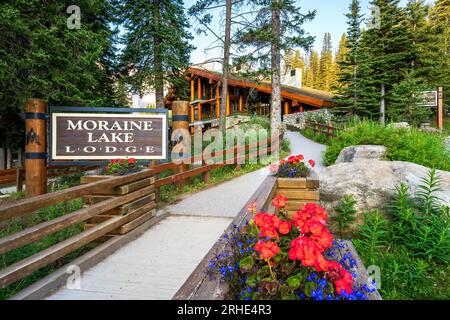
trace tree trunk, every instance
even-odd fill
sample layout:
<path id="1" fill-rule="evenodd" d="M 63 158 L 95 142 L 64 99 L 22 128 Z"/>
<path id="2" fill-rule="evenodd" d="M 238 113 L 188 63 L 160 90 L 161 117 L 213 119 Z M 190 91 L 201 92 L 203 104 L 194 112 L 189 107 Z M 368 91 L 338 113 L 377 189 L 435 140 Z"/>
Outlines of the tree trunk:
<path id="1" fill-rule="evenodd" d="M 162 61 L 163 59 L 163 55 L 161 46 L 160 31 L 160 0 L 155 0 L 154 2 L 153 11 L 155 31 L 153 38 L 154 38 L 154 58 L 155 80 L 155 92 L 156 108 L 164 108 L 164 82 L 163 65 Z"/>
<path id="2" fill-rule="evenodd" d="M 12 167 L 12 152 L 10 148 L 9 148 L 7 149 L 6 150 L 6 169 L 11 169 Z"/>
<path id="3" fill-rule="evenodd" d="M 380 123 L 384 125 L 385 123 L 385 84 L 381 84 L 381 93 L 380 110 Z"/>
<path id="4" fill-rule="evenodd" d="M 271 47 L 271 56 L 272 78 L 271 110 L 271 126 L 272 130 L 280 131 L 281 129 L 281 60 L 280 44 L 281 38 L 281 33 L 280 14 L 279 10 L 277 6 L 279 1 L 277 0 L 273 0 L 272 7 L 272 17 L 273 39 Z"/>
<path id="5" fill-rule="evenodd" d="M 221 98 L 220 109 L 219 130 L 224 133 L 226 129 L 226 112 L 227 106 L 228 86 L 229 66 L 230 54 L 231 32 L 231 28 L 232 0 L 226 0 L 226 17 L 224 51 L 224 55 L 222 71 L 222 81 Z"/>
<path id="6" fill-rule="evenodd" d="M 5 149 L 0 147 L 0 170 L 2 170 L 6 169 L 5 154 Z"/>

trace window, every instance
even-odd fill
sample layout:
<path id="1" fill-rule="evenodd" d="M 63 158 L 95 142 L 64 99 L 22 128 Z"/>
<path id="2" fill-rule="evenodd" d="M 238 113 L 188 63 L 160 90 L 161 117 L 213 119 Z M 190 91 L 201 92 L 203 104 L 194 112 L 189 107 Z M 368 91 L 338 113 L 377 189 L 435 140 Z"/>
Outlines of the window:
<path id="1" fill-rule="evenodd" d="M 291 77 L 294 77 L 296 74 L 296 70 L 294 69 L 292 70 L 291 71 Z"/>

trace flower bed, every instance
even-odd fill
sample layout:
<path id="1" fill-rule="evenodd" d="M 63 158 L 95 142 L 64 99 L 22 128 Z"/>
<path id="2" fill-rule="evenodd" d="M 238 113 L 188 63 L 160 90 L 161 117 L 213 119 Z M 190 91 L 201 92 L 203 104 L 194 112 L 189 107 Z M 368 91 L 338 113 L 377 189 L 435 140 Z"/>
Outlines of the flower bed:
<path id="1" fill-rule="evenodd" d="M 334 241 L 331 233 L 325 225 L 328 215 L 325 209 L 314 203 L 307 204 L 290 219 L 287 215 L 286 207 L 287 201 L 285 197 L 281 196 L 274 199 L 273 204 L 276 208 L 275 214 L 256 212 L 255 206 L 250 206 L 249 211 L 252 215 L 252 219 L 230 234 L 225 234 L 224 239 L 227 243 L 226 250 L 209 261 L 209 272 L 214 276 L 218 276 L 229 288 L 226 298 L 251 300 L 256 299 L 311 299 L 318 300 L 367 299 L 376 297 L 376 289 L 370 287 L 367 281 L 356 281 L 358 274 L 353 268 L 357 266 L 357 261 L 351 251 L 342 254 L 341 250 L 345 247 L 339 240 Z"/>
<path id="2" fill-rule="evenodd" d="M 249 289 L 255 294 L 261 284 L 259 280 L 249 286 L 247 282 L 249 274 L 240 271 L 240 262 L 248 256 L 252 256 L 255 269 L 263 264 L 266 265 L 265 261 L 260 259 L 259 253 L 254 249 L 259 237 L 248 233 L 248 229 L 256 214 L 248 210 L 248 206 L 254 207 L 255 200 L 260 211 L 269 213 L 273 211 L 272 200 L 277 188 L 276 177 L 268 176 L 224 233 L 205 256 L 175 295 L 173 299 L 178 300 L 212 300 L 239 299 L 262 299 L 262 296 L 244 296 Z M 369 276 L 351 241 L 334 239 L 331 246 L 323 254 L 327 260 L 333 260 L 340 263 L 353 277 L 352 294 L 346 299 L 354 299 L 355 295 L 372 300 L 380 300 L 381 298 L 377 290 L 370 288 Z M 311 279 L 315 287 L 323 274 L 303 265 L 299 260 L 290 261 L 288 265 L 295 265 L 289 277 L 306 271 L 310 273 L 310 279 L 301 277 L 300 287 Z M 286 261 L 286 252 L 276 239 L 269 240 L 275 242 L 284 256 L 283 261 Z M 321 295 L 315 295 L 320 292 L 315 292 L 314 297 L 309 297 L 305 294 L 305 299 L 319 299 Z M 289 297 L 295 299 L 302 299 L 302 296 L 295 293 Z M 281 299 L 280 295 L 268 296 L 268 299 Z M 281 262 L 274 269 L 276 273 L 283 266 Z M 270 271 L 265 267 L 266 277 L 270 277 Z M 281 235 L 280 240 L 286 242 L 286 235 Z M 280 276 L 278 280 L 284 280 Z"/>

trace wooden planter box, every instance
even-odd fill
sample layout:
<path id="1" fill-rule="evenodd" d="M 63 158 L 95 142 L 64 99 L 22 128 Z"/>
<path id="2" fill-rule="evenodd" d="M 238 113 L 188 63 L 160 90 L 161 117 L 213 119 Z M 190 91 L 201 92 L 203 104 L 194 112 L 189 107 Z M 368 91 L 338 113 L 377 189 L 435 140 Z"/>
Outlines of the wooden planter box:
<path id="1" fill-rule="evenodd" d="M 126 234 L 152 218 L 156 215 L 156 202 L 155 187 L 153 191 L 137 199 L 119 206 L 89 219 L 85 225 L 85 230 L 90 229 L 114 217 L 121 216 L 127 216 L 127 223 L 109 233 L 108 236 Z M 126 195 L 154 185 L 155 181 L 155 177 L 150 177 L 112 188 L 106 188 L 93 194 L 84 196 L 83 198 L 85 205 L 92 205 L 110 199 Z M 90 175 L 81 177 L 81 183 L 85 184 L 110 179 L 116 176 L 100 175 Z"/>
<path id="2" fill-rule="evenodd" d="M 288 200 L 287 208 L 289 212 L 289 215 L 291 215 L 302 208 L 302 206 L 309 202 L 315 202 L 319 201 L 319 179 L 317 173 L 313 171 L 311 171 L 309 176 L 305 178 L 277 178 L 277 187 L 276 191 L 275 196 L 282 195 L 286 196 Z"/>
<path id="3" fill-rule="evenodd" d="M 221 237 L 213 246 L 172 299 L 175 300 L 224 300 L 229 299 L 229 289 L 226 283 L 221 281 L 220 277 L 216 275 L 212 278 L 208 273 L 208 266 L 211 260 L 216 258 L 218 254 L 224 254 L 227 250 L 226 244 Z M 252 217 L 246 207 L 256 201 L 257 207 L 266 212 L 271 212 L 270 204 L 277 190 L 278 183 L 276 178 L 272 176 L 268 176 L 261 186 L 252 196 L 223 234 L 230 234 L 236 227 L 240 227 L 246 224 Z M 354 247 L 351 241 L 343 240 L 341 243 L 342 248 L 335 252 L 335 259 L 337 260 L 343 257 L 344 254 L 350 252 L 357 263 L 351 270 L 357 274 L 355 281 L 356 286 L 360 286 L 364 284 L 369 285 L 369 275 Z M 369 300 L 382 300 L 379 291 L 366 294 Z M 316 174 L 309 179 L 311 187 L 318 185 L 318 179 Z M 297 179 L 288 179 L 292 181 Z"/>

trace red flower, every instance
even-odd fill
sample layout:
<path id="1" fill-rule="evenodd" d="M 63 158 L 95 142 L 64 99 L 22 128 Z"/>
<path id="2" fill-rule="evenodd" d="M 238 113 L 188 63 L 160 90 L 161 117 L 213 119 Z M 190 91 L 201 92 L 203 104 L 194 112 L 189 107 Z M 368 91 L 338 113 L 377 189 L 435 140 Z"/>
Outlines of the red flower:
<path id="1" fill-rule="evenodd" d="M 314 267 L 317 272 L 323 271 L 327 270 L 327 260 L 322 256 L 321 249 L 316 242 L 306 237 L 300 237 L 291 241 L 291 247 L 289 251 L 289 258 L 292 260 L 300 260 L 305 267 Z"/>
<path id="2" fill-rule="evenodd" d="M 311 160 L 308 161 L 308 163 L 312 166 L 310 167 L 315 167 L 315 161 L 311 159 Z"/>
<path id="3" fill-rule="evenodd" d="M 275 208 L 279 209 L 280 208 L 284 208 L 286 205 L 288 200 L 287 200 L 286 196 L 282 195 L 278 195 L 272 202 L 272 204 Z"/>
<path id="4" fill-rule="evenodd" d="M 279 236 L 276 228 L 274 225 L 274 219 L 280 219 L 276 216 L 271 214 L 265 213 L 260 213 L 256 214 L 253 220 L 255 224 L 259 229 L 261 232 L 259 236 L 262 237 L 267 237 L 279 239 Z"/>
<path id="5" fill-rule="evenodd" d="M 279 233 L 283 235 L 285 235 L 289 234 L 292 228 L 292 224 L 290 222 L 286 221 L 283 221 L 279 224 L 278 229 Z"/>
<path id="6" fill-rule="evenodd" d="M 327 274 L 328 278 L 332 280 L 338 294 L 341 294 L 344 290 L 348 294 L 352 293 L 352 288 L 353 280 L 352 275 L 346 270 L 338 263 L 334 261 L 329 261 L 328 263 Z"/>
<path id="7" fill-rule="evenodd" d="M 280 248 L 278 246 L 275 242 L 265 242 L 265 243 L 261 240 L 259 240 L 255 245 L 255 250 L 260 253 L 260 258 L 268 260 L 280 252 Z"/>
<path id="8" fill-rule="evenodd" d="M 299 228 L 301 229 L 303 228 L 303 224 L 308 220 L 314 217 L 317 220 L 324 224 L 325 224 L 327 220 L 328 214 L 325 209 L 321 207 L 321 206 L 315 203 L 306 203 L 300 211 L 295 212 L 295 213 L 292 218 L 293 223 Z"/>
<path id="9" fill-rule="evenodd" d="M 309 238 L 317 243 L 322 253 L 328 248 L 332 246 L 333 241 L 333 237 L 331 233 L 326 226 L 316 219 L 312 218 L 304 223 L 301 232 L 309 237 Z"/>
<path id="10" fill-rule="evenodd" d="M 252 213 L 256 213 L 257 203 L 255 200 L 254 202 L 253 202 L 249 205 L 247 206 L 247 210 Z"/>
<path id="11" fill-rule="evenodd" d="M 135 164 L 136 162 L 137 161 L 133 158 L 129 158 L 131 159 L 128 159 L 128 163 L 131 164 Z"/>
<path id="12" fill-rule="evenodd" d="M 110 170 L 110 166 L 106 166 L 106 170 L 109 171 Z"/>

